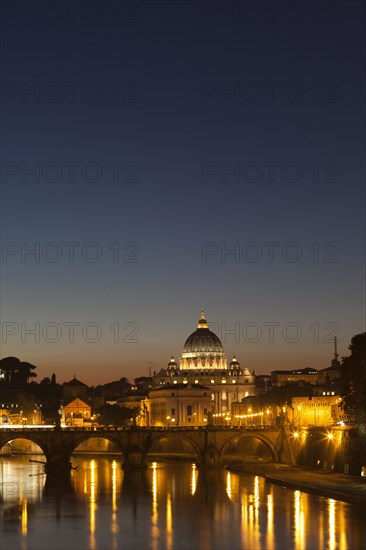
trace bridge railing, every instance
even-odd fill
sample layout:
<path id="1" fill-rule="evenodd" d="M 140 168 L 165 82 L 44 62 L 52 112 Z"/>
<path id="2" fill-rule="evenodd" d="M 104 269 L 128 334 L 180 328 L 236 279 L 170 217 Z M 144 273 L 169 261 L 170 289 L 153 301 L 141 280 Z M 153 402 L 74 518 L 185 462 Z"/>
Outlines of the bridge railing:
<path id="1" fill-rule="evenodd" d="M 253 431 L 257 432 L 270 431 L 280 429 L 273 426 L 262 426 L 258 427 L 254 426 L 223 426 L 219 425 L 197 426 L 135 426 L 113 427 L 106 426 L 82 427 L 72 427 L 74 426 L 61 427 L 51 426 L 23 427 L 7 425 L 7 426 L 2 425 L 0 431 L 5 432 L 34 433 L 35 431 L 52 432 L 56 431 L 71 432 L 93 432 L 97 434 L 103 432 L 139 431 L 159 431 L 164 432 L 168 431 L 172 432 L 179 431 L 199 431 L 203 432 L 208 431 L 225 431 L 248 432 Z"/>

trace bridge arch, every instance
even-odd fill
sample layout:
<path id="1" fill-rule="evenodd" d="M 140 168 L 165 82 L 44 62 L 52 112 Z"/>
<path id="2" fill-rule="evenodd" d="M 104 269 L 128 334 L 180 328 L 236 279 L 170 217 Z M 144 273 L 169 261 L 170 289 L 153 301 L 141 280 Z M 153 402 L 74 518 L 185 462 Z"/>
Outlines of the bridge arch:
<path id="1" fill-rule="evenodd" d="M 2 448 L 6 446 L 7 444 L 17 440 L 23 440 L 28 441 L 38 446 L 41 450 L 47 459 L 48 449 L 44 442 L 38 438 L 36 434 L 29 434 L 20 433 L 22 434 L 13 433 L 0 438 L 0 453 Z"/>
<path id="2" fill-rule="evenodd" d="M 112 443 L 119 452 L 120 452 L 123 456 L 126 450 L 121 443 L 120 438 L 111 433 L 104 433 L 100 434 L 92 431 L 93 432 L 82 433 L 75 435 L 73 440 L 72 447 L 70 455 L 70 458 L 80 446 L 84 443 L 93 439 L 99 439 L 105 440 Z"/>
<path id="3" fill-rule="evenodd" d="M 266 446 L 269 451 L 271 455 L 272 460 L 277 463 L 280 462 L 279 452 L 276 447 L 269 438 L 262 434 L 258 433 L 245 432 L 241 432 L 236 434 L 231 437 L 223 444 L 219 450 L 219 455 L 221 462 L 225 452 L 225 451 L 229 446 L 231 444 L 235 441 L 239 441 L 245 439 L 243 438 L 250 439 L 256 439 L 262 442 Z"/>
<path id="4" fill-rule="evenodd" d="M 188 435 L 184 433 L 167 431 L 162 433 L 157 434 L 153 434 L 145 443 L 145 453 L 148 454 L 152 449 L 155 444 L 164 439 L 177 440 L 183 441 L 189 444 L 193 451 L 196 455 L 199 462 L 203 461 L 202 460 L 203 454 L 204 451 L 194 439 Z"/>

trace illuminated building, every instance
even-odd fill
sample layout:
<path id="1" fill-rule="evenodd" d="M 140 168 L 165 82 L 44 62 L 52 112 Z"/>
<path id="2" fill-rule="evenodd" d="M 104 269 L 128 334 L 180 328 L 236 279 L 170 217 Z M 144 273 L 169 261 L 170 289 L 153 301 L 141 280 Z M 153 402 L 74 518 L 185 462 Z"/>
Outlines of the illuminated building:
<path id="1" fill-rule="evenodd" d="M 85 422 L 89 423 L 91 419 L 91 407 L 86 403 L 79 398 L 76 398 L 69 403 L 63 407 L 62 412 L 63 420 L 67 425 L 74 426 L 83 426 Z"/>
<path id="2" fill-rule="evenodd" d="M 166 384 L 150 392 L 149 397 L 146 401 L 148 422 L 152 426 L 203 426 L 207 424 L 209 411 L 212 409 L 212 401 L 209 389 L 198 384 L 188 384 L 178 383 L 176 384 Z"/>
<path id="3" fill-rule="evenodd" d="M 289 419 L 295 426 L 320 426 L 333 425 L 340 421 L 342 417 L 342 410 L 340 404 L 341 400 L 339 396 L 326 396 L 298 397 L 293 397 L 291 401 L 292 407 L 287 410 Z"/>
<path id="4" fill-rule="evenodd" d="M 242 368 L 235 356 L 229 364 L 224 352 L 223 346 L 217 335 L 210 330 L 203 310 L 197 328 L 185 341 L 182 354 L 178 366 L 173 356 L 166 367 L 153 376 L 153 390 L 166 386 L 179 386 L 179 393 L 182 399 L 185 386 L 191 390 L 195 385 L 206 388 L 211 400 L 210 408 L 212 414 L 229 412 L 232 404 L 250 395 L 255 395 L 255 373 L 246 368 Z M 202 399 L 208 397 L 203 395 Z"/>

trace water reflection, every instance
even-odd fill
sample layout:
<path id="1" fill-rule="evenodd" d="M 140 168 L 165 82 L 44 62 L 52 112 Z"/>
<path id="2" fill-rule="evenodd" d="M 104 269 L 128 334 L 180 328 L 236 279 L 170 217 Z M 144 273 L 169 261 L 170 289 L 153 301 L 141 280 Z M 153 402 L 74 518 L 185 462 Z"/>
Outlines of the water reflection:
<path id="1" fill-rule="evenodd" d="M 122 470 L 120 462 L 105 458 L 77 459 L 78 469 L 72 471 L 69 482 L 58 488 L 56 480 L 44 475 L 42 466 L 28 463 L 28 459 L 13 458 L 1 461 L 0 506 L 1 540 L 4 548 L 45 549 L 74 548 L 98 550 L 106 548 L 141 548 L 166 549 L 211 548 L 215 550 L 236 549 L 291 549 L 298 550 L 307 548 L 350 549 L 365 547 L 365 533 L 362 509 L 335 500 L 290 490 L 267 483 L 264 478 L 209 468 L 198 469 L 195 465 L 184 463 L 152 463 L 147 470 Z"/>
<path id="2" fill-rule="evenodd" d="M 21 502 L 21 529 L 22 535 L 26 535 L 27 533 L 28 514 L 27 511 L 27 502 L 26 498 L 23 498 Z"/>

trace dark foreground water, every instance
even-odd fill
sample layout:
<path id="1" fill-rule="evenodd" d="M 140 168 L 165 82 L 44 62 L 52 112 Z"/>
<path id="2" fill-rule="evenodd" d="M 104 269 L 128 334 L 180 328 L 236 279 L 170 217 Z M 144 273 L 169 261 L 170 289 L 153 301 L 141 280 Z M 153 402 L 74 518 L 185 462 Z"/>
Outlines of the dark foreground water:
<path id="1" fill-rule="evenodd" d="M 151 463 L 147 471 L 134 473 L 123 472 L 119 462 L 110 458 L 75 458 L 73 464 L 80 466 L 72 474 L 70 483 L 46 479 L 41 465 L 29 462 L 30 456 L 0 460 L 0 549 L 51 550 L 167 549 L 186 550 L 287 549 L 366 549 L 366 532 L 364 510 L 349 504 L 316 495 L 290 490 L 267 483 L 260 477 L 223 471 L 215 472 L 196 469 L 195 465 L 181 462 L 169 463 Z M 42 460 L 40 456 L 33 457 Z"/>

